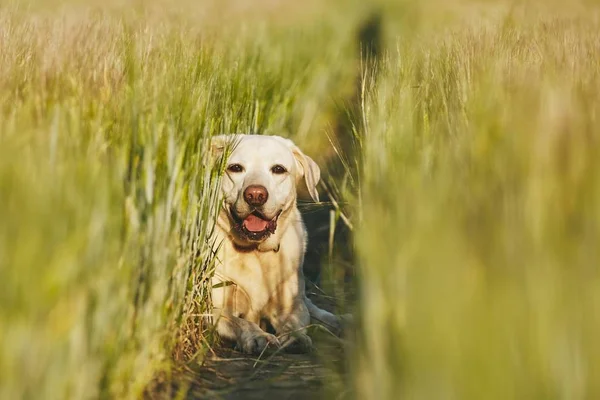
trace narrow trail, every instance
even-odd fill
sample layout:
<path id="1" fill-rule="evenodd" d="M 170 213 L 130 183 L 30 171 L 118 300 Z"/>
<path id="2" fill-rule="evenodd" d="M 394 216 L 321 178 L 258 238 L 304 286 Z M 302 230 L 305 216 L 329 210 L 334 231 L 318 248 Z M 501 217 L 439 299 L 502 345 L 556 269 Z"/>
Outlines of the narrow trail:
<path id="1" fill-rule="evenodd" d="M 187 395 L 188 399 L 312 399 L 324 397 L 325 391 L 331 383 L 340 380 L 340 371 L 336 367 L 342 363 L 343 355 L 340 349 L 336 349 L 331 345 L 318 344 L 318 350 L 311 354 L 286 354 L 282 353 L 265 357 L 261 361 L 256 357 L 248 356 L 229 349 L 219 349 L 215 354 L 205 359 L 204 364 L 195 371 L 195 379 Z"/>
<path id="2" fill-rule="evenodd" d="M 289 354 L 280 352 L 262 357 L 250 356 L 225 348 L 217 349 L 205 357 L 201 364 L 187 372 L 189 387 L 186 399 L 302 399 L 331 398 L 342 399 L 350 396 L 347 370 L 344 365 L 347 360 L 341 340 L 318 331 L 311 334 L 316 350 L 310 354 Z M 374 12 L 365 19 L 359 27 L 356 38 L 357 61 L 354 92 L 344 103 L 345 107 L 338 114 L 333 123 L 338 150 L 326 160 L 329 186 L 336 189 L 336 182 L 344 181 L 347 174 L 356 175 L 359 171 L 347 168 L 353 163 L 340 163 L 339 152 L 348 160 L 358 159 L 359 137 L 353 133 L 355 127 L 362 127 L 361 110 L 365 72 L 369 72 L 371 79 L 375 82 L 377 64 L 381 56 L 382 40 L 382 20 L 379 12 Z M 322 229 L 324 223 L 329 223 L 331 207 L 326 207 L 303 216 L 310 236 L 309 242 L 321 245 L 309 247 L 305 260 L 305 265 L 314 266 L 313 270 L 305 270 L 308 276 L 317 273 L 324 255 L 329 253 L 329 225 Z M 354 257 L 350 230 L 342 223 L 338 223 L 335 232 L 337 258 L 343 261 L 340 265 L 353 265 Z M 333 306 L 322 299 L 312 299 L 321 307 L 332 311 Z M 325 202 L 331 197 L 328 191 Z"/>
<path id="3" fill-rule="evenodd" d="M 207 354 L 201 364 L 191 368 L 185 374 L 190 385 L 186 398 L 190 400 L 201 399 L 248 400 L 261 399 L 296 399 L 345 398 L 347 385 L 346 354 L 348 340 L 340 339 L 313 325 L 308 330 L 316 350 L 307 354 L 292 354 L 281 351 L 272 351 L 261 356 L 250 356 L 226 347 L 218 348 Z M 333 311 L 333 301 L 311 296 L 312 300 L 321 307 Z"/>

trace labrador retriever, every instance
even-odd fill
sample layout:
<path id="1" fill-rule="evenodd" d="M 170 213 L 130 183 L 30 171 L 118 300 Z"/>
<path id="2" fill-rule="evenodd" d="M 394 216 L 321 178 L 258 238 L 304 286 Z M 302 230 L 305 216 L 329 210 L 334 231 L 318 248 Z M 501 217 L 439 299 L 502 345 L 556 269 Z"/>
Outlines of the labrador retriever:
<path id="1" fill-rule="evenodd" d="M 212 152 L 218 156 L 228 156 L 221 184 L 223 199 L 215 230 L 217 250 L 216 265 L 212 285 L 213 316 L 218 334 L 223 338 L 234 341 L 239 349 L 246 353 L 259 353 L 268 345 L 294 348 L 301 351 L 310 351 L 313 343 L 305 331 L 312 318 L 338 334 L 341 327 L 341 318 L 315 306 L 305 294 L 305 284 L 302 267 L 307 243 L 307 234 L 296 203 L 297 193 L 304 192 L 318 203 L 317 184 L 320 178 L 320 170 L 317 164 L 300 150 L 291 140 L 276 136 L 235 134 L 212 137 Z M 275 333 L 271 334 L 261 328 L 263 322 L 269 322 Z"/>

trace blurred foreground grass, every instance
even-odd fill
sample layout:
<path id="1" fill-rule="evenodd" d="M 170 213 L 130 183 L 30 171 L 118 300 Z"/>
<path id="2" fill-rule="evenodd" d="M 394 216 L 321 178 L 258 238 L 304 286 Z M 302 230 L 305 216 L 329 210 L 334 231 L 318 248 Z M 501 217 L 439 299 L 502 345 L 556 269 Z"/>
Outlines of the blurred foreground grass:
<path id="1" fill-rule="evenodd" d="M 0 398 L 138 398 L 159 371 L 167 378 L 172 368 L 206 349 L 199 317 L 207 311 L 206 279 L 212 266 L 207 244 L 217 199 L 213 168 L 206 164 L 204 140 L 214 132 L 261 132 L 290 136 L 318 159 L 329 152 L 327 114 L 343 94 L 353 69 L 352 30 L 368 6 L 358 2 L 306 3 L 260 1 L 249 7 L 242 2 L 162 2 L 158 0 L 133 7 L 115 2 L 70 5 L 22 3 L 0 8 L 0 359 Z M 363 95 L 363 175 L 354 226 L 359 253 L 361 326 L 357 350 L 350 360 L 358 398 L 597 398 L 600 394 L 600 347 L 595 342 L 600 335 L 600 283 L 597 246 L 600 223 L 598 137 L 600 78 L 598 14 L 593 3 L 518 5 L 507 3 L 430 2 L 387 2 L 382 3 L 388 50 L 375 71 L 368 71 Z"/>
<path id="2" fill-rule="evenodd" d="M 267 15 L 249 22 L 239 18 L 238 8 L 211 7 L 223 13 L 218 22 L 205 8 L 183 3 L 150 3 L 146 6 L 75 4 L 56 6 L 20 3 L 0 8 L 0 283 L 0 398 L 138 398 L 158 372 L 167 380 L 175 360 L 184 363 L 206 348 L 200 318 L 207 310 L 207 280 L 212 266 L 208 243 L 217 204 L 214 170 L 207 162 L 205 141 L 211 134 L 230 132 L 288 133 L 300 126 L 308 132 L 332 76 L 342 68 L 322 69 L 343 50 L 339 47 L 311 48 L 314 37 L 325 37 L 331 26 L 323 25 L 308 32 L 283 30 Z"/>
<path id="3" fill-rule="evenodd" d="M 361 256 L 362 314 L 363 329 L 357 371 L 358 398 L 580 399 L 600 397 L 600 354 L 600 278 L 598 245 L 600 241 L 600 174 L 599 141 L 600 79 L 598 10 L 590 4 L 584 12 L 571 10 L 564 16 L 559 8 L 553 15 L 543 4 L 512 7 L 496 23 L 477 19 L 409 41 L 400 39 L 382 64 L 380 82 L 368 92 L 361 227 L 357 231 Z"/>

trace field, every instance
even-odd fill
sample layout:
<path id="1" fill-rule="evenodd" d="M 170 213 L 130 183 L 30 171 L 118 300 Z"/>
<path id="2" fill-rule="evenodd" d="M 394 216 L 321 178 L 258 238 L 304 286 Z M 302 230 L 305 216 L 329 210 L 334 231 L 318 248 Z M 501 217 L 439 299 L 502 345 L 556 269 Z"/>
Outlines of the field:
<path id="1" fill-rule="evenodd" d="M 350 216 L 355 248 L 357 339 L 347 359 L 349 393 L 360 399 L 424 398 L 489 399 L 590 399 L 600 397 L 600 249 L 600 11 L 594 1 L 562 2 L 376 1 L 254 1 L 150 1 L 131 4 L 112 1 L 7 1 L 0 6 L 0 399 L 137 398 L 151 390 L 157 377 L 167 381 L 184 363 L 197 363 L 215 339 L 201 318 L 209 312 L 208 279 L 211 273 L 210 233 L 219 201 L 216 178 L 220 166 L 209 163 L 206 142 L 210 135 L 231 132 L 252 132 L 290 136 L 322 166 L 331 159 L 334 118 L 346 109 L 359 71 L 358 111 L 351 130 L 359 149 L 339 164 L 348 168 L 335 196 Z M 373 64 L 357 62 L 356 29 L 366 17 L 380 11 L 384 46 Z M 345 290 L 334 282 L 326 286 L 335 293 Z M 335 264 L 327 266 L 330 277 L 336 277 Z"/>

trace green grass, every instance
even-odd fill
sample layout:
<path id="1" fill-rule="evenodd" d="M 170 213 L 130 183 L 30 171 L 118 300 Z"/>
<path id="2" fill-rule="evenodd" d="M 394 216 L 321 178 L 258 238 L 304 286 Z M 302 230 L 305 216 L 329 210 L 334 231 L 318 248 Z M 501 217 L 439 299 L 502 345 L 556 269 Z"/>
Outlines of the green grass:
<path id="1" fill-rule="evenodd" d="M 211 336 L 200 317 L 208 311 L 207 277 L 211 274 L 210 233 L 218 199 L 215 175 L 219 169 L 208 162 L 206 138 L 231 131 L 289 135 L 321 163 L 331 151 L 327 137 L 333 112 L 351 87 L 354 70 L 353 31 L 370 6 L 355 2 L 257 3 L 250 9 L 243 2 L 167 3 L 156 1 L 130 8 L 116 3 L 55 5 L 16 3 L 0 7 L 0 347 L 0 398 L 138 398 L 156 375 L 166 380 L 180 364 L 201 357 Z M 595 398 L 599 396 L 600 277 L 597 269 L 600 222 L 600 194 L 597 114 L 600 104 L 600 73 L 596 4 L 521 6 L 506 3 L 470 5 L 461 1 L 440 4 L 430 1 L 419 4 L 383 1 L 386 51 L 376 71 L 368 70 L 362 106 L 364 131 L 360 192 L 349 195 L 358 252 L 361 327 L 355 352 L 349 359 L 353 372 L 352 382 L 359 398 Z"/>
<path id="2" fill-rule="evenodd" d="M 200 315 L 207 312 L 207 281 L 211 266 L 209 239 L 217 202 L 214 169 L 208 162 L 206 140 L 211 134 L 231 132 L 289 132 L 306 120 L 304 105 L 324 103 L 330 72 L 322 73 L 310 50 L 311 32 L 286 32 L 260 21 L 242 28 L 233 23 L 221 31 L 194 25 L 195 19 L 176 9 L 166 18 L 157 11 L 66 7 L 60 11 L 13 7 L 0 11 L 0 58 L 0 279 L 3 283 L 0 299 L 0 398 L 55 398 L 138 397 L 156 372 L 170 373 L 174 360 L 184 362 L 205 349 Z"/>
<path id="3" fill-rule="evenodd" d="M 533 17 L 535 10 L 524 6 L 490 24 L 463 24 L 443 32 L 424 35 L 421 42 L 398 41 L 383 63 L 381 80 L 369 93 L 365 147 L 362 214 L 357 243 L 361 253 L 363 330 L 357 370 L 359 398 L 490 398 L 506 399 L 595 398 L 599 397 L 600 349 L 596 341 L 600 330 L 598 313 L 600 280 L 597 244 L 600 237 L 600 193 L 597 114 L 600 104 L 600 65 L 597 60 L 598 37 L 596 21 L 583 14 L 573 17 Z"/>

